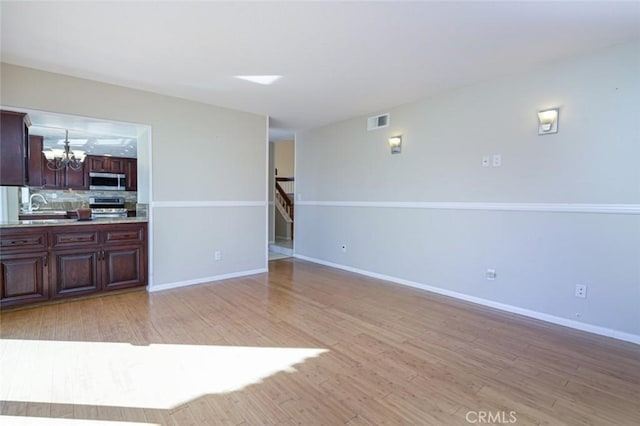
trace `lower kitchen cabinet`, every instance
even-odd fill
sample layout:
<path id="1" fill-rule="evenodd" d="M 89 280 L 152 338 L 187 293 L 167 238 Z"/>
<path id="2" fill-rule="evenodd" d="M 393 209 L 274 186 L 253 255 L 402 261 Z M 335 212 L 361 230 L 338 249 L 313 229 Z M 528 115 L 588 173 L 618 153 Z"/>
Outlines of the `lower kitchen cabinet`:
<path id="1" fill-rule="evenodd" d="M 99 256 L 100 252 L 84 249 L 77 249 L 69 251 L 53 251 L 52 256 L 51 271 L 53 298 L 64 297 L 74 295 L 81 295 L 95 292 L 100 290 L 99 269 Z"/>
<path id="2" fill-rule="evenodd" d="M 25 253 L 3 254 L 0 260 L 1 275 L 0 277 L 1 299 L 3 305 L 14 305 L 46 301 L 49 297 L 49 290 L 47 268 L 48 252 L 35 252 L 33 253 Z"/>
<path id="3" fill-rule="evenodd" d="M 5 307 L 96 293 L 147 285 L 147 225 L 144 221 L 137 223 L 105 224 L 96 224 L 38 227 L 3 229 L 0 262 L 2 269 L 0 280 L 1 293 L 0 306 Z"/>
<path id="4" fill-rule="evenodd" d="M 144 251 L 142 247 L 136 246 L 130 247 L 116 247 L 103 251 L 103 272 L 102 276 L 103 280 L 102 285 L 102 290 L 112 290 L 131 287 L 145 284 L 146 271 L 145 273 Z"/>

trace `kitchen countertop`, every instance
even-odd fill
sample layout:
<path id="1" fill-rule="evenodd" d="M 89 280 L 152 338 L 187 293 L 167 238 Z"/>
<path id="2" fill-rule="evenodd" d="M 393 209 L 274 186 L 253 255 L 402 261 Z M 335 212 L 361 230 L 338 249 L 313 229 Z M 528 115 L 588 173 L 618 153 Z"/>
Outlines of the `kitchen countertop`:
<path id="1" fill-rule="evenodd" d="M 46 219 L 26 220 L 4 221 L 0 222 L 0 229 L 5 228 L 41 227 L 46 226 L 94 225 L 109 224 L 140 223 L 148 222 L 148 218 L 144 217 L 130 217 L 126 218 L 103 218 L 90 220 L 66 219 Z"/>

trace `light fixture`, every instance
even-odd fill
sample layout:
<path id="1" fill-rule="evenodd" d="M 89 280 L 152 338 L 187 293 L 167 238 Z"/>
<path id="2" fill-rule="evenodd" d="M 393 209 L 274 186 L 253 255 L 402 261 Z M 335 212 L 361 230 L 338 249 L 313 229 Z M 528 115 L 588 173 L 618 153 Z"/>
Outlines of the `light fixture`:
<path id="1" fill-rule="evenodd" d="M 541 135 L 557 133 L 558 131 L 557 125 L 558 127 L 559 108 L 538 111 L 538 119 L 539 121 L 538 134 Z"/>
<path id="2" fill-rule="evenodd" d="M 47 161 L 47 168 L 55 171 L 67 168 L 78 172 L 82 167 L 82 163 L 86 155 L 84 151 L 77 150 L 73 152 L 70 148 L 70 143 L 68 137 L 68 130 L 66 130 L 64 145 L 64 149 L 53 149 L 49 148 L 42 151 Z"/>
<path id="3" fill-rule="evenodd" d="M 396 154 L 401 153 L 402 138 L 401 134 L 397 136 L 389 137 L 388 142 L 391 149 L 391 154 Z"/>

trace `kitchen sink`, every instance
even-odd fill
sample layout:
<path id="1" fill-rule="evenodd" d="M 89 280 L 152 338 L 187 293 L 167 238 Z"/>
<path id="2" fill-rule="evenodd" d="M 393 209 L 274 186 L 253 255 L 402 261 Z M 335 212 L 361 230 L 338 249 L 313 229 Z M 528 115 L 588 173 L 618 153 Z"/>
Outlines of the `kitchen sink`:
<path id="1" fill-rule="evenodd" d="M 22 223 L 27 224 L 47 224 L 60 223 L 64 221 L 70 221 L 66 219 L 36 219 L 34 220 L 23 220 Z"/>
<path id="2" fill-rule="evenodd" d="M 25 211 L 21 210 L 20 215 L 36 216 L 39 215 L 66 215 L 67 213 L 66 211 L 54 210 L 39 210 Z"/>

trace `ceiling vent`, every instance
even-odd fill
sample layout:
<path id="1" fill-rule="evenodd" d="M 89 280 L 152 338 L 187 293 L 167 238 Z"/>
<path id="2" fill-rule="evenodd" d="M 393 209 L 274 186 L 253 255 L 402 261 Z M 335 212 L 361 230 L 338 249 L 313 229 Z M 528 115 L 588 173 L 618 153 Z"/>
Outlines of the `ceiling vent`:
<path id="1" fill-rule="evenodd" d="M 389 126 L 390 117 L 388 113 L 376 116 L 369 117 L 367 121 L 367 130 L 373 130 L 383 128 Z"/>

